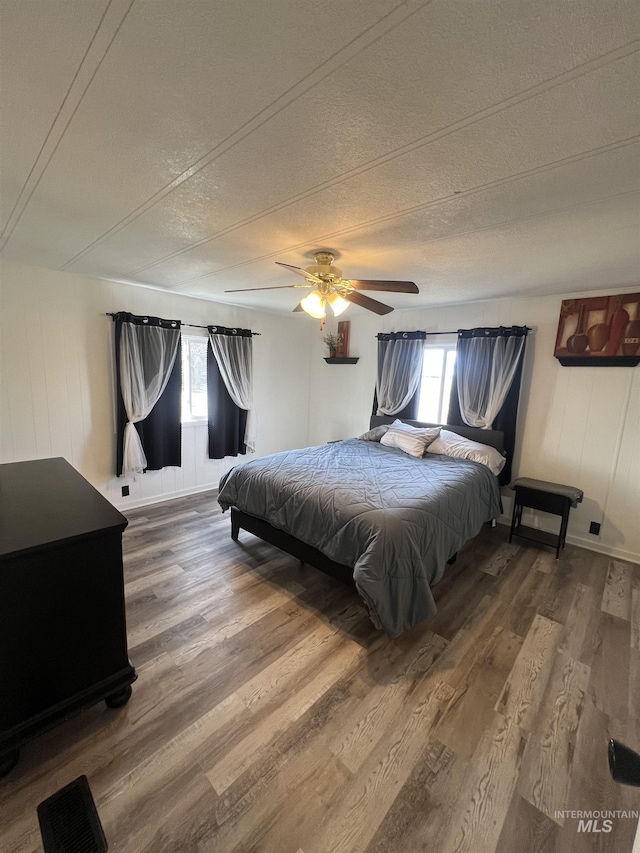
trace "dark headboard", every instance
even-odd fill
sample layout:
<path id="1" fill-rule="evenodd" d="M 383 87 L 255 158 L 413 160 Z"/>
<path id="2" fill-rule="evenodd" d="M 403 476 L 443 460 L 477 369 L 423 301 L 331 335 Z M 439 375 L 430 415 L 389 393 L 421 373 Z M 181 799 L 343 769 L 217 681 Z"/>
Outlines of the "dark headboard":
<path id="1" fill-rule="evenodd" d="M 504 434 L 502 431 L 488 430 L 466 426 L 445 425 L 428 423 L 412 420 L 403 420 L 403 422 L 416 427 L 440 427 L 469 439 L 495 448 L 502 453 L 504 452 Z M 397 418 L 394 416 L 377 416 L 373 415 L 370 421 L 370 428 L 385 424 L 390 424 Z"/>

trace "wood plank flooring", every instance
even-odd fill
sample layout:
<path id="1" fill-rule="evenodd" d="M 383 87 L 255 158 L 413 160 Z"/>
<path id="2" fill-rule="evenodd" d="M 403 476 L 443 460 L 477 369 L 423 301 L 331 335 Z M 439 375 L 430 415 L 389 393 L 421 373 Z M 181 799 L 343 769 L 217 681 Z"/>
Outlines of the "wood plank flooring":
<path id="1" fill-rule="evenodd" d="M 87 774 L 112 853 L 498 853 L 589 853 L 593 851 L 631 851 L 638 819 L 614 818 L 611 833 L 580 831 L 578 818 L 561 812 L 599 810 L 640 811 L 640 790 L 614 784 L 607 769 L 607 740 L 612 736 L 640 750 L 640 567 L 568 546 L 559 561 L 532 544 L 507 543 L 507 528 L 486 529 L 463 549 L 434 591 L 439 610 L 435 618 L 393 641 L 374 629 L 359 598 L 346 587 L 243 532 L 239 543 L 231 542 L 229 517 L 221 514 L 212 492 L 130 512 L 124 544 L 129 650 L 139 674 L 129 705 L 116 711 L 99 704 L 24 747 L 19 766 L 0 785 L 0 852 L 29 853 L 42 850 L 36 815 L 37 804 L 80 774 Z"/>

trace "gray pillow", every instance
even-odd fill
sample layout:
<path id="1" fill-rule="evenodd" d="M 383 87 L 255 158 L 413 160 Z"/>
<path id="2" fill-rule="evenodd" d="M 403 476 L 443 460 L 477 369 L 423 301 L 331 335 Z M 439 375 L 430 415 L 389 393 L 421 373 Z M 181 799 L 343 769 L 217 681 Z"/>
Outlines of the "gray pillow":
<path id="1" fill-rule="evenodd" d="M 358 439 L 368 441 L 373 441 L 380 442 L 381 438 L 383 437 L 390 427 L 390 425 L 380 425 L 366 432 L 358 437 Z"/>

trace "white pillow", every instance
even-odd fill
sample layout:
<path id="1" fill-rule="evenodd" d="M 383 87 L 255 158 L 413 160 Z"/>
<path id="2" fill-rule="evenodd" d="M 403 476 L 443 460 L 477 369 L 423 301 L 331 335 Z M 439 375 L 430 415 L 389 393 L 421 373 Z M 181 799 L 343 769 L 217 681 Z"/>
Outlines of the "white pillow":
<path id="1" fill-rule="evenodd" d="M 434 440 L 432 437 L 434 434 L 437 438 L 441 428 L 440 426 L 432 427 L 416 427 L 404 422 L 397 418 L 389 427 L 401 430 L 418 435 L 424 435 L 428 437 L 430 442 Z"/>
<path id="2" fill-rule="evenodd" d="M 406 453 L 415 457 L 420 457 L 424 455 L 425 450 L 438 436 L 440 431 L 440 427 L 432 428 L 418 428 L 404 423 L 396 419 L 380 440 L 381 444 L 392 447 L 397 447 Z"/>
<path id="3" fill-rule="evenodd" d="M 506 460 L 497 449 L 471 440 L 442 428 L 438 438 L 429 445 L 427 451 L 431 453 L 445 455 L 456 458 L 468 459 L 483 464 L 491 470 L 493 474 L 497 476 L 505 465 Z"/>

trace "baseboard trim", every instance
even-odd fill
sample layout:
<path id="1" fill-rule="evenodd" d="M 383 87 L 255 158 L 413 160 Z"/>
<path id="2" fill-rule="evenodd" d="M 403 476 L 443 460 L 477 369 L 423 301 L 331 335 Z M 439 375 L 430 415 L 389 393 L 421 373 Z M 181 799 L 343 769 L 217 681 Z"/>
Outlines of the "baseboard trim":
<path id="1" fill-rule="evenodd" d="M 640 564 L 640 555 L 617 547 L 612 547 L 571 534 L 567 534 L 566 541 L 570 544 L 611 557 L 633 563 Z M 511 518 L 503 515 L 497 520 L 501 524 L 510 527 L 511 523 Z M 556 532 L 558 531 L 549 529 L 547 532 Z M 542 530 L 548 530 L 544 527 L 541 527 Z"/>
<path id="2" fill-rule="evenodd" d="M 210 483 L 177 491 L 159 496 L 150 497 L 129 501 L 121 498 L 118 502 L 110 501 L 115 505 L 117 509 L 125 514 L 127 509 L 136 509 L 170 501 L 196 494 L 209 491 L 217 493 L 218 489 L 218 485 L 214 483 Z"/>
<path id="3" fill-rule="evenodd" d="M 636 564 L 640 564 L 640 555 L 617 547 L 611 547 L 594 542 L 572 535 L 567 535 L 567 542 L 574 545 L 609 556 Z"/>

